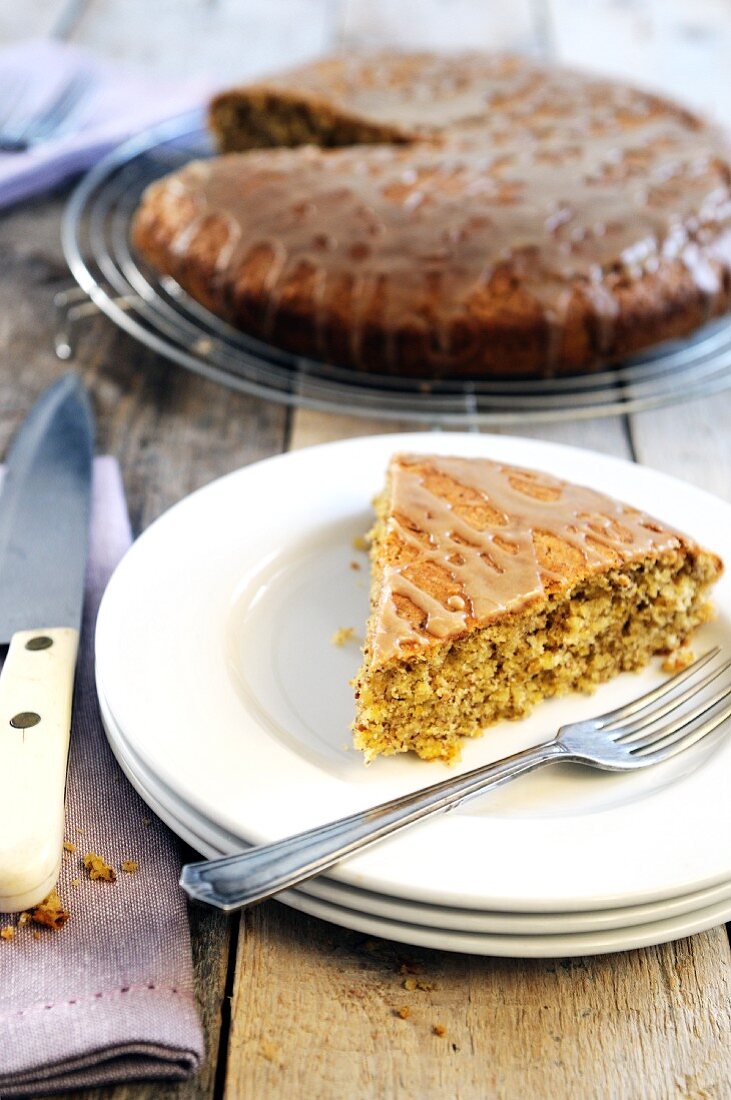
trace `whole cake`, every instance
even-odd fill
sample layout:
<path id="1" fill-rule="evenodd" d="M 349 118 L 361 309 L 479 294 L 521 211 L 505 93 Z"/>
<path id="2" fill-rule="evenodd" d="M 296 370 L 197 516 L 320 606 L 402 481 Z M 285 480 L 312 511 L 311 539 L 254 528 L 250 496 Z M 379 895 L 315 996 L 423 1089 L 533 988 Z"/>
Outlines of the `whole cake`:
<path id="1" fill-rule="evenodd" d="M 386 488 L 376 502 L 377 521 L 372 534 L 372 604 L 364 651 L 364 662 L 356 680 L 355 744 L 368 758 L 412 750 L 424 758 L 454 759 L 464 738 L 479 734 L 489 723 L 526 714 L 537 701 L 576 689 L 588 691 L 619 672 L 641 668 L 653 655 L 677 650 L 711 614 L 707 591 L 723 570 L 720 559 L 681 533 L 647 515 L 598 492 L 539 473 L 477 458 L 398 454 L 390 464 Z"/>
<path id="2" fill-rule="evenodd" d="M 539 375 L 585 370 L 691 331 L 731 307 L 731 159 L 723 136 L 678 105 L 625 85 L 506 56 L 387 54 L 369 58 L 328 59 L 275 79 L 222 94 L 212 103 L 211 123 L 222 150 L 250 149 L 192 163 L 149 187 L 136 214 L 133 240 L 147 259 L 215 313 L 258 338 L 299 353 L 362 370 L 428 378 Z"/>

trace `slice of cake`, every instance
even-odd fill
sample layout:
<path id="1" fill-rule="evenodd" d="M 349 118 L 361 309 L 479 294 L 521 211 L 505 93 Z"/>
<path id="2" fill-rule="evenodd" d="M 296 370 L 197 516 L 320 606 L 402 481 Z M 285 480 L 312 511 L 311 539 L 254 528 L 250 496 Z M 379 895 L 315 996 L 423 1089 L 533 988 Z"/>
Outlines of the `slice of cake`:
<path id="1" fill-rule="evenodd" d="M 385 490 L 376 501 L 377 520 L 372 533 L 372 603 L 362 667 L 356 680 L 355 743 L 369 761 L 378 755 L 414 750 L 421 758 L 455 759 L 463 738 L 478 735 L 490 723 L 526 714 L 537 701 L 575 689 L 588 691 L 621 671 L 639 669 L 654 655 L 681 648 L 695 628 L 712 616 L 706 593 L 723 569 L 720 559 L 680 532 L 599 492 L 538 473 L 479 458 L 397 455 L 391 461 Z"/>

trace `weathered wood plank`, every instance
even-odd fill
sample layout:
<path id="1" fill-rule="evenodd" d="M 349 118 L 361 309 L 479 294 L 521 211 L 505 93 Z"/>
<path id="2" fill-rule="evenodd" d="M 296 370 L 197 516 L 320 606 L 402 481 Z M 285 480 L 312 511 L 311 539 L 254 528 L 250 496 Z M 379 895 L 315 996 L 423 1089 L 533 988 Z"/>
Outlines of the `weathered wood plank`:
<path id="1" fill-rule="evenodd" d="M 353 1096 L 365 1100 L 453 1097 L 466 1100 L 556 1096 L 564 1100 L 598 1097 L 624 1100 L 721 1099 L 731 1096 L 728 1033 L 723 1023 L 730 989 L 726 959 L 717 935 L 705 934 L 667 947 L 591 959 L 528 961 L 481 958 L 414 949 L 361 936 L 268 903 L 246 914 L 241 923 L 226 1094 L 231 1098 L 309 1096 L 332 1100 Z M 405 990 L 403 982 L 413 975 L 423 988 Z M 404 1006 L 410 1011 L 406 1020 L 397 1013 Z"/>
<path id="2" fill-rule="evenodd" d="M 690 401 L 665 409 L 633 416 L 630 423 L 631 436 L 638 461 L 679 477 L 731 501 L 731 394 L 723 393 L 711 397 Z"/>
<path id="3" fill-rule="evenodd" d="M 619 417 L 580 420 L 540 425 L 530 423 L 513 425 L 502 428 L 485 428 L 484 433 L 519 435 L 596 450 L 605 453 L 627 458 L 632 457 L 625 419 Z M 309 410 L 298 410 L 293 414 L 289 450 L 358 435 L 370 435 L 393 432 L 430 430 L 425 426 L 409 422 L 321 413 Z M 473 430 L 468 423 L 458 430 Z"/>

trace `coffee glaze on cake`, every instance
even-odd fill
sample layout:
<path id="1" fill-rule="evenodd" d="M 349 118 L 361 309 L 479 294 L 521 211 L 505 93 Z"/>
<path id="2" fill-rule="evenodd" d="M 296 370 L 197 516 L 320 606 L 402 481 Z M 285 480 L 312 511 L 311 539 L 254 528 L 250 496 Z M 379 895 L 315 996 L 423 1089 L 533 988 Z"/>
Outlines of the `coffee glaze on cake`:
<path id="1" fill-rule="evenodd" d="M 400 455 L 393 457 L 389 470 L 388 552 L 380 583 L 379 603 L 374 616 L 376 627 L 370 641 L 372 663 L 377 667 L 396 657 L 423 651 L 545 597 L 565 590 L 595 572 L 683 547 L 689 553 L 697 549 L 693 540 L 646 514 L 594 490 L 541 473 L 483 459 Z"/>
<path id="2" fill-rule="evenodd" d="M 329 57 L 311 62 L 270 78 L 222 92 L 210 103 L 210 124 L 221 153 L 264 147 L 310 143 L 326 146 L 372 142 L 407 142 L 438 137 L 454 129 L 485 125 L 488 113 L 527 99 L 533 83 L 544 90 L 545 71 L 523 59 L 507 55 L 472 53 L 448 54 L 383 52 L 372 54 Z M 558 92 L 560 75 L 554 72 L 551 93 Z M 570 96 L 574 89 L 566 82 L 561 91 Z M 560 105 L 552 103 L 552 112 Z"/>
<path id="3" fill-rule="evenodd" d="M 292 351 L 363 370 L 423 377 L 550 374 L 586 369 L 684 334 L 731 308 L 731 170 L 723 137 L 677 105 L 622 85 L 520 60 L 495 57 L 411 58 L 390 55 L 370 62 L 375 77 L 358 92 L 363 66 L 344 67 L 342 99 L 364 120 L 376 114 L 404 144 L 265 150 L 194 163 L 149 187 L 135 220 L 134 239 L 143 255 L 209 308 L 246 332 Z M 389 69 L 412 78 L 388 81 Z"/>

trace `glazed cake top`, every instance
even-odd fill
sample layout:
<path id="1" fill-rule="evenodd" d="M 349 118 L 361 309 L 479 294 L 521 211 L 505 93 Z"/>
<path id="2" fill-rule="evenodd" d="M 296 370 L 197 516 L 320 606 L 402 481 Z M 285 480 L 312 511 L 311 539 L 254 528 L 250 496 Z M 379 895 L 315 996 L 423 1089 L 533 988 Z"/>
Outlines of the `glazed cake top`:
<path id="1" fill-rule="evenodd" d="M 564 591 L 591 574 L 672 549 L 696 547 L 690 539 L 648 515 L 599 492 L 548 475 L 479 458 L 396 455 L 388 470 L 386 529 L 374 567 L 380 577 L 369 642 L 371 661 L 377 666 L 457 637 L 552 593 Z"/>
<path id="2" fill-rule="evenodd" d="M 376 53 L 334 56 L 316 60 L 223 94 L 249 94 L 258 91 L 308 102 L 376 126 L 390 126 L 408 140 L 481 124 L 491 127 L 494 118 L 529 122 L 570 117 L 576 124 L 576 134 L 585 138 L 582 123 L 592 124 L 601 116 L 622 126 L 627 122 L 639 122 L 658 109 L 675 114 L 692 128 L 698 121 L 680 108 L 625 85 L 558 67 L 546 67 L 526 57 L 476 52 L 445 53 L 384 51 Z"/>
<path id="3" fill-rule="evenodd" d="M 390 55 L 320 61 L 263 85 L 302 96 L 324 95 L 335 105 L 400 127 L 405 135 L 428 137 L 410 145 L 362 145 L 332 150 L 303 147 L 234 154 L 190 165 L 150 188 L 144 205 L 158 218 L 162 209 L 175 210 L 173 252 L 181 256 L 203 228 L 217 284 L 255 290 L 267 299 L 262 336 L 272 335 L 281 303 L 299 301 L 319 330 L 334 310 L 348 315 L 352 356 L 357 362 L 369 316 L 376 314 L 383 329 L 395 339 L 407 331 L 426 334 L 431 367 L 470 355 L 469 318 L 490 315 L 492 287 L 519 286 L 547 325 L 549 369 L 577 292 L 588 303 L 595 327 L 594 343 L 598 357 L 612 347 L 618 313 L 616 288 L 678 263 L 687 272 L 710 312 L 731 269 L 731 168 L 720 136 L 681 107 L 621 84 L 513 58 L 476 55 Z"/>

